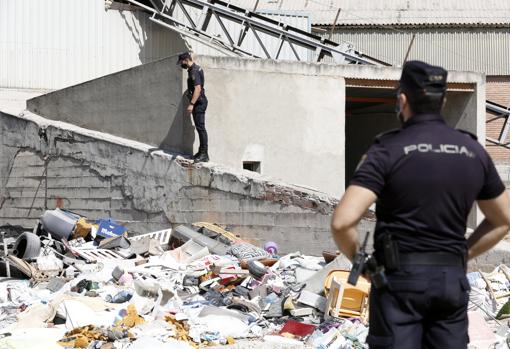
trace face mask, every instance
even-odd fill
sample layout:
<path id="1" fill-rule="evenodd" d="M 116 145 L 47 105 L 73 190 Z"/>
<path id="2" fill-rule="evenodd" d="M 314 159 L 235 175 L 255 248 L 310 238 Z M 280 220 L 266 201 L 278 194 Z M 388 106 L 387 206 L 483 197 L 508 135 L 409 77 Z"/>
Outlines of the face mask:
<path id="1" fill-rule="evenodd" d="M 186 69 L 188 69 L 188 66 L 187 65 L 183 63 L 182 65 L 181 63 L 181 68 Z"/>
<path id="2" fill-rule="evenodd" d="M 404 123 L 404 119 L 402 114 L 398 97 L 400 94 L 400 88 L 397 93 L 397 99 L 395 107 L 396 116 L 400 123 L 402 124 Z"/>

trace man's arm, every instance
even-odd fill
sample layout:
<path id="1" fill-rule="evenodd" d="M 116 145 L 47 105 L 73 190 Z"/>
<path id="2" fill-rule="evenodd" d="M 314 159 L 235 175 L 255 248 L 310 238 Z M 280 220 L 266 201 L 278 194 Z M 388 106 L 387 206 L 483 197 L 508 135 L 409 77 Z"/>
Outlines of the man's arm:
<path id="1" fill-rule="evenodd" d="M 200 85 L 196 85 L 194 89 L 194 91 L 189 104 L 186 110 L 188 114 L 191 114 L 193 110 L 194 105 L 197 101 L 199 99 L 202 88 L 202 86 Z"/>
<path id="2" fill-rule="evenodd" d="M 194 91 L 191 99 L 190 104 L 193 105 L 197 102 L 200 96 L 200 94 L 202 90 L 202 86 L 201 85 L 197 85 L 194 87 Z"/>
<path id="3" fill-rule="evenodd" d="M 505 191 L 494 199 L 477 201 L 480 208 L 486 218 L 484 220 L 475 230 L 471 236 L 467 239 L 468 249 L 468 259 L 474 258 L 489 250 L 507 235 L 510 230 L 510 197 L 508 192 Z"/>
<path id="4" fill-rule="evenodd" d="M 377 197 L 373 191 L 357 185 L 350 185 L 345 192 L 342 198 L 334 211 L 331 224 L 332 234 L 335 242 L 339 249 L 351 262 L 354 260 L 358 247 L 358 243 L 356 227 L 364 214 L 372 204 L 376 201 Z"/>

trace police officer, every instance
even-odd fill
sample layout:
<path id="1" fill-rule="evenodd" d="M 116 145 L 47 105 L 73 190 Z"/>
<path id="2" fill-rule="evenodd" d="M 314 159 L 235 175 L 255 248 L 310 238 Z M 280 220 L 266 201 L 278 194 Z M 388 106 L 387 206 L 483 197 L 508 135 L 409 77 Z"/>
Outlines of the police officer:
<path id="1" fill-rule="evenodd" d="M 205 92 L 204 85 L 205 84 L 204 73 L 201 67 L 193 62 L 192 56 L 188 51 L 179 55 L 177 64 L 188 71 L 187 88 L 187 96 L 189 103 L 187 106 L 186 111 L 188 114 L 192 114 L 194 122 L 199 138 L 200 143 L 199 150 L 193 157 L 195 162 L 209 162 L 208 147 L 208 135 L 205 126 L 205 113 L 207 108 L 208 102 Z"/>
<path id="2" fill-rule="evenodd" d="M 388 286 L 377 289 L 372 283 L 369 312 L 369 335 L 367 339 L 370 348 L 466 348 L 469 341 L 467 331 L 468 324 L 467 311 L 469 284 L 466 278 L 466 261 L 490 249 L 510 231 L 510 198 L 489 156 L 474 135 L 448 127 L 440 113 L 445 98 L 447 73 L 443 68 L 412 60 L 404 65 L 397 93 L 397 110 L 403 127 L 377 137 L 359 166 L 334 213 L 331 227 L 336 244 L 347 257 L 353 260 L 357 249 L 356 227 L 365 211 L 375 202 L 377 220 L 374 237 L 374 256 L 379 266 L 384 266 Z M 468 215 L 475 200 L 486 218 L 466 241 L 465 234 Z"/>

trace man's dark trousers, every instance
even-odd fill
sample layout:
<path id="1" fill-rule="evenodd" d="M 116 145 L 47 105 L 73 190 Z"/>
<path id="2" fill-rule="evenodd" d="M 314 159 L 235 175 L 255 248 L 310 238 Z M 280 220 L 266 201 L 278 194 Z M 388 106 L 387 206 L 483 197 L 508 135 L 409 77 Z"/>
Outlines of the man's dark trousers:
<path id="1" fill-rule="evenodd" d="M 465 349 L 469 341 L 467 330 L 468 325 L 467 312 L 470 287 L 463 266 L 442 266 L 404 265 L 397 271 L 386 274 L 392 289 L 384 291 L 372 289 L 370 297 L 369 318 L 369 335 L 367 339 L 370 349 L 407 348 L 413 349 L 432 348 Z"/>
<path id="2" fill-rule="evenodd" d="M 208 151 L 208 137 L 207 132 L 205 126 L 205 114 L 207 107 L 208 103 L 207 98 L 201 96 L 194 106 L 192 113 L 194 122 L 199 138 L 200 144 L 199 151 L 207 153 Z"/>

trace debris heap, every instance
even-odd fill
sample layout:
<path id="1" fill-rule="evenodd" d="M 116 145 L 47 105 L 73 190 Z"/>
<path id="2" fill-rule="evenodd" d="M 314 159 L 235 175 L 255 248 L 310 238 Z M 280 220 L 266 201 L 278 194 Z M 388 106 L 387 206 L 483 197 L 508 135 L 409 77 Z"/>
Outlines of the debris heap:
<path id="1" fill-rule="evenodd" d="M 255 246 L 213 224 L 203 222 L 131 237 L 126 228 L 109 219 L 92 221 L 68 211 L 57 209 L 46 211 L 32 232 L 23 232 L 14 238 L 3 236 L 3 256 L 0 260 L 0 348 L 92 348 L 96 349 L 143 348 L 196 348 L 206 346 L 237 346 L 300 347 L 330 349 L 367 348 L 369 281 L 361 277 L 355 288 L 346 282 L 351 265 L 347 259 L 337 253 L 325 252 L 322 257 L 307 256 L 298 252 L 279 256 L 277 243 L 269 241 L 263 246 Z M 510 269 L 502 264 L 489 274 L 477 271 L 466 274 L 471 287 L 469 309 L 471 348 L 507 348 L 510 341 L 508 321 L 510 317 Z"/>
<path id="2" fill-rule="evenodd" d="M 15 239 L 4 239 L 4 255 L 0 267 L 0 274 L 6 276 L 0 286 L 0 348 L 194 348 L 213 345 L 241 345 L 246 341 L 280 346 L 326 348 L 366 348 L 368 281 L 359 283 L 357 287 L 344 287 L 350 264 L 345 258 L 334 253 L 319 257 L 307 256 L 298 252 L 282 256 L 278 256 L 278 245 L 269 241 L 262 247 L 255 246 L 213 224 L 201 223 L 131 237 L 124 227 L 109 218 L 93 222 L 71 212 L 57 209 L 45 212 L 33 232 L 24 232 Z"/>

